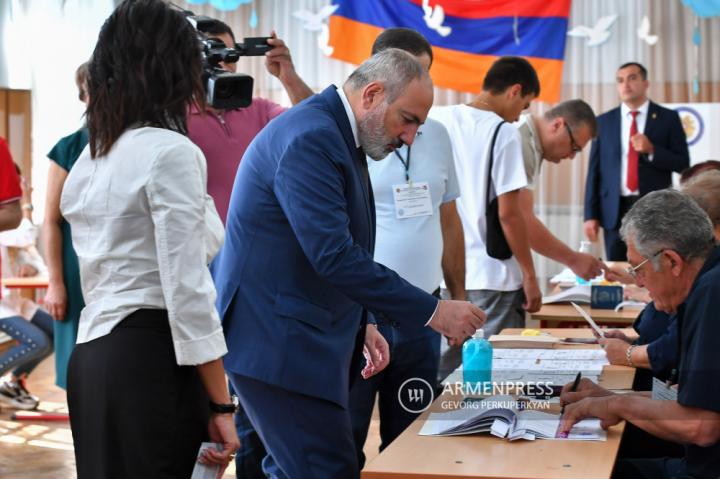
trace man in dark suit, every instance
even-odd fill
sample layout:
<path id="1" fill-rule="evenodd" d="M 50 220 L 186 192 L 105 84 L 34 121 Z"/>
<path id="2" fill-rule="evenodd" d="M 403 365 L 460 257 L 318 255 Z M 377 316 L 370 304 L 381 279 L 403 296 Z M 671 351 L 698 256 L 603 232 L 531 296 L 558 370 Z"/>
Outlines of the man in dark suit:
<path id="1" fill-rule="evenodd" d="M 350 378 L 357 374 L 363 351 L 367 360 L 362 376 L 367 378 L 383 369 L 390 361 L 388 344 L 368 320 L 373 310 L 401 324 L 424 324 L 459 341 L 484 324 L 484 312 L 467 302 L 439 300 L 403 280 L 396 273 L 373 261 L 375 227 L 374 204 L 364 154 L 378 161 L 404 143 L 411 144 L 433 101 L 432 84 L 427 72 L 411 54 L 391 48 L 372 57 L 355 71 L 340 90 L 332 86 L 274 119 L 253 141 L 242 160 L 231 196 L 225 243 L 212 266 L 229 353 L 225 358 L 225 367 L 244 408 L 269 451 L 262 468 L 272 478 L 353 478 L 359 475 L 348 408 Z"/>
<path id="2" fill-rule="evenodd" d="M 619 67 L 616 77 L 618 92 L 622 101 L 620 106 L 597 117 L 599 134 L 592 146 L 584 202 L 585 235 L 592 241 L 596 241 L 599 227 L 603 227 L 607 259 L 613 261 L 626 261 L 626 246 L 620 237 L 618 229 L 622 218 L 638 198 L 650 192 L 672 186 L 672 172 L 680 172 L 689 166 L 689 156 L 685 134 L 678 114 L 649 101 L 647 95 L 648 86 L 647 71 L 640 63 L 630 62 Z"/>

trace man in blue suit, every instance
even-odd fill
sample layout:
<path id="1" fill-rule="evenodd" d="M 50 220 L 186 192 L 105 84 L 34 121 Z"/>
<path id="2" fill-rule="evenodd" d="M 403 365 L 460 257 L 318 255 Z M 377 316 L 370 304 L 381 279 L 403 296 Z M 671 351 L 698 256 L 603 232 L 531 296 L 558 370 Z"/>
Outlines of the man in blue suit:
<path id="1" fill-rule="evenodd" d="M 373 261 L 375 217 L 365 155 L 379 160 L 404 143 L 411 144 L 433 101 L 432 84 L 427 72 L 411 54 L 393 48 L 377 54 L 360 66 L 339 90 L 333 86 L 294 107 L 270 123 L 252 142 L 241 163 L 230 200 L 225 244 L 211 266 L 218 293 L 217 306 L 222 319 L 229 351 L 224 365 L 243 406 L 269 451 L 262 468 L 273 478 L 353 478 L 359 475 L 348 408 L 350 380 L 357 372 L 363 351 L 367 359 L 363 378 L 381 371 L 390 361 L 387 343 L 368 320 L 374 310 L 402 324 L 424 324 L 459 341 L 484 324 L 484 312 L 467 302 L 439 300 L 401 279 L 396 273 Z"/>
<path id="2" fill-rule="evenodd" d="M 621 66 L 616 74 L 617 88 L 623 104 L 597 118 L 599 134 L 592 146 L 586 185 L 584 206 L 585 234 L 592 241 L 597 241 L 599 226 L 603 227 L 607 259 L 613 261 L 626 261 L 626 246 L 619 234 L 619 226 L 623 216 L 639 198 L 650 192 L 672 186 L 672 172 L 680 172 L 689 166 L 689 155 L 685 134 L 678 114 L 647 100 L 648 83 L 646 67 L 632 61 Z"/>

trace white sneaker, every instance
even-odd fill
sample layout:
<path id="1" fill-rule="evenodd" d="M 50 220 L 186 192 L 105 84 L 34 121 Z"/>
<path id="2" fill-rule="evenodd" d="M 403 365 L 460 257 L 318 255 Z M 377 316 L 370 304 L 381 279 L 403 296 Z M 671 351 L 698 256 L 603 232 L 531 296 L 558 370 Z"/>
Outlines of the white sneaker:
<path id="1" fill-rule="evenodd" d="M 0 403 L 16 409 L 27 410 L 33 410 L 37 408 L 39 403 L 39 399 L 28 392 L 24 385 L 24 380 L 13 381 L 7 378 L 2 378 L 0 381 Z"/>

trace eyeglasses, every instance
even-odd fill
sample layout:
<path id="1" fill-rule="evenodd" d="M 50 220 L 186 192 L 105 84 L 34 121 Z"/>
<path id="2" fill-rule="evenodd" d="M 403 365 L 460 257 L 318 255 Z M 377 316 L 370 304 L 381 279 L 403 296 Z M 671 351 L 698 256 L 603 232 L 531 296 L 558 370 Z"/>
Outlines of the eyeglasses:
<path id="1" fill-rule="evenodd" d="M 567 131 L 570 141 L 570 143 L 573 154 L 576 154 L 582 151 L 582 149 L 576 142 L 569 126 L 565 121 L 564 125 Z"/>
<path id="2" fill-rule="evenodd" d="M 633 279 L 637 279 L 638 270 L 649 261 L 653 259 L 663 252 L 665 250 L 661 248 L 661 250 L 657 252 L 649 257 L 645 259 L 637 265 L 633 267 L 634 266 L 629 266 L 626 268 L 626 272 L 631 275 Z"/>

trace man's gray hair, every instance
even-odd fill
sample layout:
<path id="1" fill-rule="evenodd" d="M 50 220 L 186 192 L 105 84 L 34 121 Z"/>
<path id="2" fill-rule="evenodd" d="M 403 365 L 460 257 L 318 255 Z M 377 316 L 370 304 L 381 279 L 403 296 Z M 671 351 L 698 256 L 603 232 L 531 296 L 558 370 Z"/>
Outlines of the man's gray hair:
<path id="1" fill-rule="evenodd" d="M 346 84 L 351 90 L 358 90 L 373 82 L 379 82 L 383 84 L 385 89 L 385 100 L 387 104 L 393 103 L 401 94 L 407 85 L 415 79 L 430 78 L 427 70 L 418 62 L 416 58 L 407 52 L 396 48 L 390 48 L 375 54 L 359 66 L 347 79 Z"/>
<path id="2" fill-rule="evenodd" d="M 575 99 L 562 102 L 557 105 L 546 112 L 543 116 L 548 120 L 552 120 L 556 118 L 563 118 L 572 131 L 584 126 L 588 128 L 592 138 L 597 137 L 597 123 L 595 114 L 589 104 L 579 99 Z"/>
<path id="3" fill-rule="evenodd" d="M 651 258 L 659 252 L 666 249 L 675 250 L 686 262 L 697 258 L 706 259 L 715 243 L 713 227 L 709 217 L 689 196 L 674 190 L 667 189 L 653 192 L 638 200 L 622 220 L 620 233 L 624 241 L 632 240 L 637 252 L 645 258 Z M 655 270 L 659 270 L 659 261 L 654 257 L 653 265 Z"/>

